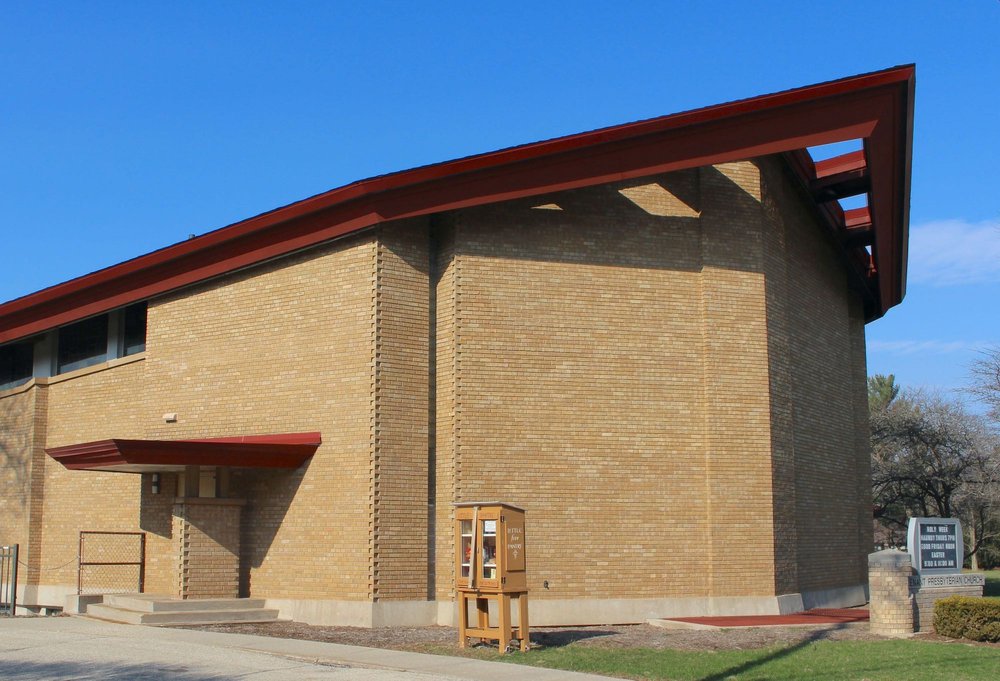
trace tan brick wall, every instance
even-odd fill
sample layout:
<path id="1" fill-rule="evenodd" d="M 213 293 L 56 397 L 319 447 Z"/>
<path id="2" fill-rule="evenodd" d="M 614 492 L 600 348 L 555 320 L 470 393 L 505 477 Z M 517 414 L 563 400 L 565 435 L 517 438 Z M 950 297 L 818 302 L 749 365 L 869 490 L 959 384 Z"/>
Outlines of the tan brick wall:
<path id="1" fill-rule="evenodd" d="M 788 293 L 791 286 L 787 254 L 786 229 L 781 201 L 796 200 L 790 191 L 779 197 L 771 190 L 762 193 L 762 210 L 764 218 L 764 259 L 766 276 L 768 360 L 770 368 L 770 404 L 772 467 L 775 574 L 775 589 L 777 593 L 798 593 L 799 558 L 798 547 L 795 428 L 794 361 L 792 355 L 792 337 Z M 775 184 L 784 190 L 780 172 L 764 164 L 763 169 L 768 187 Z"/>
<path id="2" fill-rule="evenodd" d="M 28 389 L 18 392 L 11 391 L 3 393 L 6 397 L 0 398 L 0 482 L 3 486 L 3 492 L 0 496 L 0 516 L 3 520 L 0 532 L 0 544 L 6 545 L 20 543 L 27 552 L 28 538 L 28 508 L 31 495 L 31 453 L 33 434 L 35 403 L 35 390 Z"/>
<path id="3" fill-rule="evenodd" d="M 846 269 L 837 255 L 831 237 L 821 229 L 787 173 L 774 159 L 764 159 L 763 201 L 770 226 L 768 240 L 776 255 L 769 259 L 768 287 L 776 299 L 769 309 L 770 342 L 772 346 L 772 432 L 780 444 L 775 461 L 775 496 L 780 506 L 775 509 L 778 555 L 795 556 L 794 573 L 788 560 L 780 561 L 788 576 L 779 578 L 779 590 L 814 591 L 864 583 L 867 571 L 866 556 L 871 549 L 871 502 L 864 350 L 863 314 L 859 296 L 850 289 Z"/>
<path id="4" fill-rule="evenodd" d="M 874 548 L 872 513 L 873 503 L 872 499 L 871 450 L 867 380 L 866 348 L 864 311 L 860 300 L 853 299 L 850 307 L 851 373 L 853 416 L 855 482 L 856 488 L 856 520 L 857 544 L 856 553 L 859 557 L 855 574 L 855 582 L 864 584 L 867 580 L 867 571 L 863 557 Z"/>
<path id="5" fill-rule="evenodd" d="M 298 471 L 236 469 L 230 494 L 245 498 L 240 592 L 286 599 L 411 600 L 452 598 L 452 502 L 500 499 L 527 508 L 529 586 L 535 598 L 761 596 L 858 584 L 866 571 L 862 558 L 869 542 L 863 324 L 859 303 L 831 246 L 776 161 L 733 163 L 392 224 L 150 301 L 146 354 L 139 360 L 55 382 L 47 388 L 48 447 L 113 437 L 176 439 L 320 430 L 324 445 Z M 147 530 L 149 591 L 175 589 L 179 535 L 170 516 L 176 476 L 164 475 L 161 496 L 151 495 L 148 476 L 68 471 L 48 460 L 45 472 L 42 583 L 65 584 L 75 581 L 75 537 L 80 529 Z M 18 397 L 0 398 L 6 439 L 14 441 L 25 428 Z"/>
<path id="6" fill-rule="evenodd" d="M 455 218 L 454 260 L 438 287 L 438 338 L 446 331 L 441 319 L 453 319 L 454 360 L 439 349 L 438 366 L 454 362 L 454 454 L 446 453 L 447 438 L 438 436 L 438 461 L 456 457 L 455 496 L 460 501 L 499 499 L 527 508 L 529 587 L 537 597 L 706 595 L 708 510 L 706 500 L 703 397 L 703 329 L 699 271 L 702 245 L 698 220 L 688 217 L 652 215 L 609 186 L 460 212 Z M 438 419 L 444 418 L 445 376 L 438 375 Z M 532 209 L 533 204 L 556 203 L 561 210 Z M 690 185 L 696 181 L 692 172 L 677 181 Z"/>
<path id="7" fill-rule="evenodd" d="M 242 504 L 231 500 L 209 499 L 186 499 L 173 507 L 173 530 L 178 562 L 176 594 L 184 598 L 234 598 L 239 596 L 240 524 Z"/>
<path id="8" fill-rule="evenodd" d="M 456 451 L 459 395 L 456 380 L 456 323 L 458 289 L 456 283 L 460 262 L 455 257 L 455 227 L 451 216 L 438 216 L 432 225 L 431 235 L 433 255 L 431 312 L 434 326 L 432 347 L 434 367 L 430 382 L 434 424 L 430 433 L 433 438 L 429 445 L 429 453 L 434 472 L 434 594 L 438 600 L 448 600 L 454 597 L 454 514 L 453 503 L 456 498 L 457 468 Z"/>
<path id="9" fill-rule="evenodd" d="M 147 353 L 137 361 L 53 379 L 50 391 L 47 447 L 118 437 L 171 439 L 320 430 L 325 441 L 315 456 L 299 471 L 242 469 L 233 474 L 232 494 L 248 497 L 244 587 L 274 597 L 367 599 L 370 595 L 369 502 L 374 428 L 372 413 L 376 247 L 371 235 L 335 243 L 149 302 Z M 171 592 L 176 586 L 176 538 L 171 530 L 170 507 L 176 483 L 174 475 L 163 475 L 161 496 L 150 494 L 148 476 L 70 471 L 49 460 L 46 467 L 41 584 L 75 586 L 77 539 L 80 530 L 147 531 L 147 592 Z M 177 412 L 178 423 L 164 423 L 165 412 Z M 0 404 L 9 411 L 15 403 L 5 398 Z M 147 502 L 140 513 L 140 494 Z"/>
<path id="10" fill-rule="evenodd" d="M 0 545 L 19 544 L 19 560 L 27 565 L 29 574 L 22 573 L 21 579 L 37 578 L 40 555 L 39 536 L 43 487 L 44 463 L 39 452 L 44 439 L 45 388 L 28 385 L 0 392 L 0 405 L 0 490 Z"/>
<path id="11" fill-rule="evenodd" d="M 702 261 L 701 282 L 704 392 L 699 407 L 706 436 L 704 463 L 707 480 L 708 522 L 705 539 L 711 548 L 708 569 L 711 594 L 736 596 L 774 594 L 774 554 L 771 441 L 766 282 L 764 268 L 763 222 L 760 201 L 760 179 L 758 169 L 750 163 L 733 163 L 699 170 L 702 201 Z M 696 580 L 701 566 L 683 566 Z M 678 504 L 680 514 L 694 510 Z"/>
<path id="12" fill-rule="evenodd" d="M 915 624 L 915 602 L 909 586 L 909 579 L 913 571 L 909 564 L 909 556 L 903 552 L 893 551 L 882 551 L 869 556 L 869 578 L 871 598 L 870 605 L 870 620 L 872 632 L 880 635 L 893 636 L 907 636 L 913 633 Z"/>
<path id="13" fill-rule="evenodd" d="M 373 571 L 373 597 L 379 600 L 427 600 L 430 586 L 429 559 L 428 475 L 429 381 L 429 229 L 426 220 L 413 220 L 382 227 L 378 232 L 376 312 L 376 340 L 374 412 L 375 425 L 372 516 L 374 542 Z"/>
<path id="14" fill-rule="evenodd" d="M 161 476 L 159 494 L 152 494 L 150 475 L 143 475 L 141 482 L 141 499 L 138 529 L 146 532 L 146 559 L 145 592 L 157 594 L 175 594 L 177 587 L 178 553 L 177 538 L 173 531 L 173 507 L 177 492 L 177 475 L 165 474 Z"/>
<path id="15" fill-rule="evenodd" d="M 788 594 L 856 585 L 865 581 L 867 458 L 861 306 L 831 245 L 780 167 L 767 158 L 759 163 L 738 163 L 458 212 L 450 236 L 455 251 L 438 280 L 437 462 L 454 458 L 456 500 L 502 499 L 528 508 L 532 589 L 538 598 Z M 448 485 L 438 484 L 439 502 Z"/>
<path id="16" fill-rule="evenodd" d="M 40 584 L 76 587 L 79 531 L 140 531 L 140 476 L 112 473 L 70 471 L 48 458 L 46 465 L 44 511 L 42 526 L 43 560 Z M 83 370 L 83 374 L 49 384 L 48 430 L 46 444 L 49 448 L 115 437 L 129 438 L 144 436 L 139 415 L 147 385 L 145 381 L 145 360 L 141 360 L 103 370 Z M 147 548 L 150 553 L 165 548 L 163 539 L 151 534 Z"/>
<path id="17" fill-rule="evenodd" d="M 371 234 L 314 249 L 154 301 L 149 310 L 147 353 L 146 436 L 169 439 L 269 433 L 320 431 L 324 444 L 302 468 L 294 470 L 236 470 L 232 476 L 231 495 L 246 498 L 243 588 L 251 594 L 279 598 L 323 598 L 366 599 L 370 597 L 370 507 L 373 425 L 371 410 L 373 376 L 376 246 Z M 177 412 L 178 423 L 163 423 L 165 412 Z"/>

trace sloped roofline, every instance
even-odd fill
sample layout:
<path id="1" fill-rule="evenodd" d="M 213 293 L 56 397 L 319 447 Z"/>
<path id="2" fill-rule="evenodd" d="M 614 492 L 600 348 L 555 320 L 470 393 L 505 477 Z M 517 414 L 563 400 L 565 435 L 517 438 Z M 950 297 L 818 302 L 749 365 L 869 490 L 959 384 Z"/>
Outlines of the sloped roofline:
<path id="1" fill-rule="evenodd" d="M 876 319 L 902 300 L 905 292 L 915 66 L 905 65 L 881 71 L 477 155 L 359 181 L 45 289 L 0 305 L 0 343 L 15 340 L 177 289 L 389 221 L 683 169 L 783 153 L 808 190 L 817 180 L 817 168 L 803 151 L 808 147 L 862 138 L 869 205 L 867 215 L 852 222 L 863 222 L 871 234 L 860 245 L 846 238 L 848 222 L 839 206 L 819 206 L 830 228 L 841 237 L 848 264 L 865 291 L 867 319 Z"/>

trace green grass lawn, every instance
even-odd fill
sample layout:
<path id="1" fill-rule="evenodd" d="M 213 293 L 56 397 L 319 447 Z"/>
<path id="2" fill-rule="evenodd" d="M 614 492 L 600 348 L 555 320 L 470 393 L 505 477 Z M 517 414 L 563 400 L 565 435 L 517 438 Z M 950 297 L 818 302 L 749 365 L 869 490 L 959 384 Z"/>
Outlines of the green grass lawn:
<path id="1" fill-rule="evenodd" d="M 779 648 L 719 652 L 637 649 L 614 649 L 578 646 L 567 646 L 499 656 L 495 651 L 476 649 L 470 653 L 478 658 L 638 679 L 666 679 L 680 681 L 766 680 L 771 681 L 811 679 L 889 681 L 1000 680 L 1000 650 L 991 647 L 909 640 L 870 641 L 820 641 Z"/>

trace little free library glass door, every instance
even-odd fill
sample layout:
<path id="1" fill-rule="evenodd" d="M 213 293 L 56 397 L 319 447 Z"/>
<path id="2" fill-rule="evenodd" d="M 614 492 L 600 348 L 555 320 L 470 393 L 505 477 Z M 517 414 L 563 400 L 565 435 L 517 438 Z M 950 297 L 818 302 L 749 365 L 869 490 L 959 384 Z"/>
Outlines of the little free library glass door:
<path id="1" fill-rule="evenodd" d="M 501 502 L 470 502 L 456 505 L 456 587 L 461 590 L 492 591 L 526 591 L 524 543 L 524 510 Z"/>

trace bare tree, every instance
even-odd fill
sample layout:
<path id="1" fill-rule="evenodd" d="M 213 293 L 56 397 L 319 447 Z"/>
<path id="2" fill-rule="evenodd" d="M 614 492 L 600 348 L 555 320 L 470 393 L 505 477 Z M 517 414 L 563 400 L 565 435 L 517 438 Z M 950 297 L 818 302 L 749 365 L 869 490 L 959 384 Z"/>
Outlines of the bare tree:
<path id="1" fill-rule="evenodd" d="M 1000 422 L 1000 346 L 995 346 L 983 351 L 981 358 L 972 364 L 972 377 L 973 383 L 969 391 L 991 408 L 990 415 L 995 421 Z"/>
<path id="2" fill-rule="evenodd" d="M 875 519 L 885 529 L 881 534 L 898 543 L 910 517 L 961 517 L 971 533 L 967 556 L 976 556 L 983 546 L 997 539 L 997 496 L 1000 492 L 997 437 L 983 418 L 966 410 L 960 402 L 924 392 L 898 389 L 892 377 L 876 376 L 869 380 L 874 509 Z"/>

